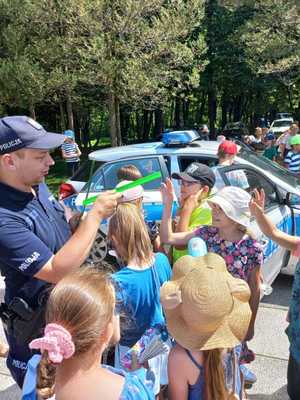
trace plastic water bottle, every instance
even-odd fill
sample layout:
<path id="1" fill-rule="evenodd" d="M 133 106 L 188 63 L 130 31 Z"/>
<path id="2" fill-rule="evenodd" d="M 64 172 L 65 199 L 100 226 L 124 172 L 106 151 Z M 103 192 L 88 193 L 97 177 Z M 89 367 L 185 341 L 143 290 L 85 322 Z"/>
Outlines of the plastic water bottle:
<path id="1" fill-rule="evenodd" d="M 206 244 L 203 239 L 199 238 L 200 237 L 196 237 L 191 239 L 190 239 L 188 243 L 188 254 L 194 257 L 198 257 L 203 256 L 207 254 L 207 248 Z"/>

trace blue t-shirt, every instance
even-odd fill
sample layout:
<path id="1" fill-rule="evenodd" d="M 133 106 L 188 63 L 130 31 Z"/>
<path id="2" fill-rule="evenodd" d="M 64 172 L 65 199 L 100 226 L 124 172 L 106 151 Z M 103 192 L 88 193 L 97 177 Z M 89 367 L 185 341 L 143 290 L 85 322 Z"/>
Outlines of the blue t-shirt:
<path id="1" fill-rule="evenodd" d="M 44 183 L 35 187 L 36 197 L 31 193 L 21 191 L 0 182 L 0 270 L 5 279 L 6 288 L 4 301 L 8 304 L 16 295 L 22 297 L 33 307 L 37 307 L 38 293 L 45 288 L 46 283 L 33 277 L 65 243 L 71 235 L 69 225 L 65 219 L 63 207 L 57 202 Z"/>
<path id="2" fill-rule="evenodd" d="M 151 375 L 151 371 L 142 368 L 133 372 L 127 372 L 103 365 L 105 367 L 114 373 L 125 377 L 122 391 L 118 400 L 154 400 L 155 397 L 153 391 L 153 382 L 155 377 Z M 37 377 L 37 369 L 42 356 L 39 355 L 34 355 L 29 361 L 25 379 L 22 391 L 22 400 L 38 400 L 36 391 Z M 55 395 L 50 399 L 55 400 Z"/>
<path id="3" fill-rule="evenodd" d="M 165 323 L 159 298 L 160 295 L 158 285 L 160 286 L 171 278 L 171 267 L 168 259 L 163 253 L 155 253 L 155 265 L 148 268 L 139 270 L 126 267 L 115 273 L 113 277 L 117 285 L 117 301 L 119 305 L 120 314 L 127 317 L 121 328 L 121 337 L 120 344 L 124 346 L 132 347 L 140 338 L 147 329 L 156 324 L 160 324 Z M 157 280 L 155 277 L 155 270 L 156 274 Z"/>

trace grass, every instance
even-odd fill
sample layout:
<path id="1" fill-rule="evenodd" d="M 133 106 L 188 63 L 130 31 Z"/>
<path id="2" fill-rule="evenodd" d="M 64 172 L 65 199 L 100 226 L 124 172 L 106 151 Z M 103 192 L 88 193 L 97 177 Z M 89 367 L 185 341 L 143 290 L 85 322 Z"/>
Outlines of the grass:
<path id="1" fill-rule="evenodd" d="M 53 194 L 57 197 L 58 193 L 59 185 L 68 179 L 67 168 L 66 163 L 61 157 L 59 150 L 56 150 L 52 156 L 54 157 L 55 165 L 50 168 L 50 172 L 46 179 L 46 183 Z M 110 144 L 110 137 L 103 137 L 100 141 L 97 147 L 92 150 L 100 149 L 103 147 L 108 147 Z M 81 157 L 81 163 L 88 157 L 84 153 Z M 90 141 L 92 146 L 96 144 L 96 138 Z"/>
<path id="2" fill-rule="evenodd" d="M 55 159 L 55 165 L 50 168 L 50 172 L 46 179 L 46 182 L 51 192 L 57 197 L 59 185 L 64 181 L 68 179 L 66 163 L 64 160 L 57 159 L 56 161 Z"/>

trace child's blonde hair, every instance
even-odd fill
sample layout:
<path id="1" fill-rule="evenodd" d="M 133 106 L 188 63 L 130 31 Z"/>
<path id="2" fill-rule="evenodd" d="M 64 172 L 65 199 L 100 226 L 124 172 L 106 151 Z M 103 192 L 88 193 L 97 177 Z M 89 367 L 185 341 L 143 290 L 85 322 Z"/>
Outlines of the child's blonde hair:
<path id="1" fill-rule="evenodd" d="M 134 204 L 126 203 L 118 204 L 117 210 L 113 216 L 110 219 L 109 223 L 108 236 L 111 240 L 115 238 L 118 243 L 117 251 L 119 256 L 125 264 L 133 260 L 147 262 L 151 260 L 152 256 L 152 246 L 144 219 L 140 210 Z"/>
<path id="2" fill-rule="evenodd" d="M 74 357 L 79 356 L 86 353 L 99 345 L 99 340 L 104 339 L 107 332 L 107 326 L 112 321 L 115 304 L 115 293 L 114 288 L 110 280 L 109 275 L 93 268 L 81 268 L 80 270 L 65 277 L 55 286 L 50 295 L 47 306 L 46 315 L 46 323 L 56 323 L 64 327 L 71 334 L 75 349 Z M 52 396 L 54 391 L 55 371 L 55 366 L 48 361 L 48 352 L 44 351 L 40 362 L 37 382 L 37 391 L 42 400 Z"/>

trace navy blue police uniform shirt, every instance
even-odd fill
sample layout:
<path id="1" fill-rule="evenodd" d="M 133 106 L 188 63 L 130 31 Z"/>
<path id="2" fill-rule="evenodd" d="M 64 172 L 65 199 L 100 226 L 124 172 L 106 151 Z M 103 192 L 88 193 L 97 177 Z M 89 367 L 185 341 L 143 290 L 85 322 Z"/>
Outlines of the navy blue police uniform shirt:
<path id="1" fill-rule="evenodd" d="M 57 202 L 44 183 L 35 187 L 36 197 L 31 193 L 19 191 L 0 182 L 0 264 L 1 272 L 5 279 L 5 303 L 9 304 L 13 297 L 18 296 L 24 298 L 30 306 L 36 307 L 39 293 L 44 290 L 46 283 L 33 277 L 65 243 L 71 237 L 71 231 L 65 217 L 63 207 Z"/>

